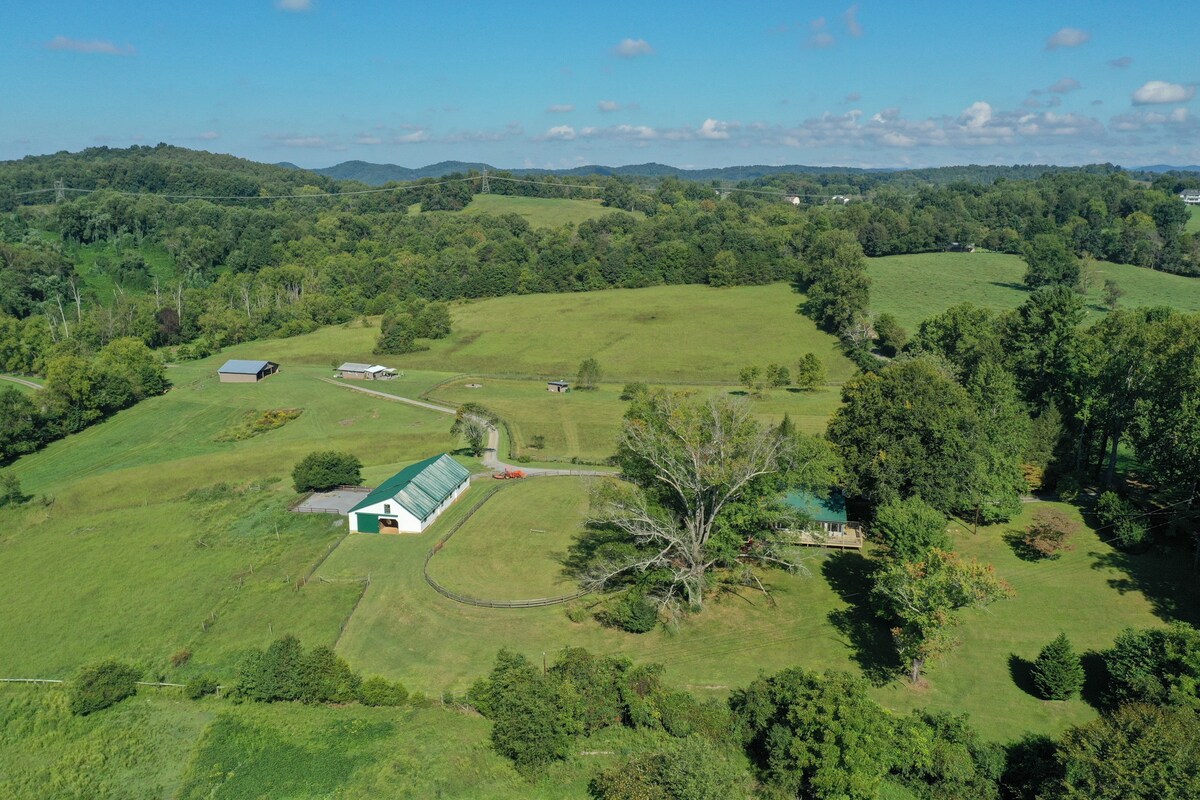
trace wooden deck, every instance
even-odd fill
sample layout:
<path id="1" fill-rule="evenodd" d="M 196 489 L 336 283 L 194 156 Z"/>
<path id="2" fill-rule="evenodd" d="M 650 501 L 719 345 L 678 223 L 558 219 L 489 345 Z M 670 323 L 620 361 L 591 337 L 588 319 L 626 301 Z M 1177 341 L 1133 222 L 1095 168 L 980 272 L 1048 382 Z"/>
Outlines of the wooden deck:
<path id="1" fill-rule="evenodd" d="M 835 549 L 862 549 L 865 541 L 863 528 L 858 523 L 848 523 L 843 534 L 814 533 L 810 531 L 802 531 L 796 532 L 797 544 L 806 546 L 823 547 Z"/>

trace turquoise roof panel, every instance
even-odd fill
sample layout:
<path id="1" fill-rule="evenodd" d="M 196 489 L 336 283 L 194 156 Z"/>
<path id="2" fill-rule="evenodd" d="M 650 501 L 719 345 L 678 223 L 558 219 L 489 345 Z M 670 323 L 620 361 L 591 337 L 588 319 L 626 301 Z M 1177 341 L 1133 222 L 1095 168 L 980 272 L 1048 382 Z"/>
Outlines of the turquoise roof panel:
<path id="1" fill-rule="evenodd" d="M 834 523 L 844 523 L 848 521 L 845 499 L 841 492 L 833 490 L 826 499 L 808 492 L 798 491 L 791 491 L 783 499 L 784 504 L 803 513 L 815 522 Z"/>
<path id="2" fill-rule="evenodd" d="M 440 454 L 411 465 L 387 480 L 350 510 L 356 511 L 391 499 L 419 520 L 425 520 L 463 483 L 469 479 L 470 473 L 468 469 L 452 459 L 448 454 Z"/>

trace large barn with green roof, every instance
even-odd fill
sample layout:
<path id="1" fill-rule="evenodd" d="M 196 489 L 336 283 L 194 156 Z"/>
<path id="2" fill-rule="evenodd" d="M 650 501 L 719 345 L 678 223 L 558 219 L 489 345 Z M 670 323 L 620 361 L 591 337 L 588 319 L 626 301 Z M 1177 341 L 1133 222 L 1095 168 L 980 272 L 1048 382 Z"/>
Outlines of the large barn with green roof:
<path id="1" fill-rule="evenodd" d="M 411 465 L 387 480 L 369 494 L 349 511 L 350 531 L 364 533 L 418 533 L 423 531 L 468 488 L 470 479 L 470 472 L 447 454 L 440 454 Z"/>

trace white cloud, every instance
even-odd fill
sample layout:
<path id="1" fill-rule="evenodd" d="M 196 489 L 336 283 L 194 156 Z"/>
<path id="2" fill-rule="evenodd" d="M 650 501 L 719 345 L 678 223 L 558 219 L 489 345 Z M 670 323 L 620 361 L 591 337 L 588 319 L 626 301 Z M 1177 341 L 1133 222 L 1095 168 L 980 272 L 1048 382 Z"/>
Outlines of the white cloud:
<path id="1" fill-rule="evenodd" d="M 400 134 L 393 138 L 393 143 L 398 144 L 407 144 L 424 142 L 429 140 L 428 132 L 424 129 L 417 129 L 405 134 Z"/>
<path id="2" fill-rule="evenodd" d="M 276 0 L 275 5 L 277 9 L 290 12 L 304 12 L 313 9 L 313 0 Z"/>
<path id="3" fill-rule="evenodd" d="M 721 140 L 730 139 L 730 130 L 735 130 L 740 126 L 736 123 L 729 123 L 711 118 L 707 118 L 702 124 L 696 133 L 699 138 L 714 140 Z"/>
<path id="4" fill-rule="evenodd" d="M 545 140 L 553 140 L 570 141 L 576 139 L 577 134 L 574 128 L 568 125 L 552 126 L 541 138 Z"/>
<path id="5" fill-rule="evenodd" d="M 198 134 L 197 138 L 201 140 L 208 141 L 219 139 L 221 135 L 219 132 L 210 130 L 209 131 L 205 131 Z"/>
<path id="6" fill-rule="evenodd" d="M 970 106 L 961 113 L 959 120 L 967 129 L 979 129 L 985 126 L 991 121 L 993 114 L 993 109 L 989 103 L 981 101 L 977 101 Z"/>
<path id="7" fill-rule="evenodd" d="M 1045 46 L 1047 50 L 1053 50 L 1061 48 L 1072 48 L 1077 47 L 1088 42 L 1091 38 L 1090 32 L 1071 27 L 1064 27 L 1052 35 L 1047 41 Z"/>
<path id="8" fill-rule="evenodd" d="M 815 49 L 825 49 L 831 47 L 835 44 L 835 39 L 831 34 L 825 31 L 820 31 L 809 38 L 806 43 L 808 47 Z"/>
<path id="9" fill-rule="evenodd" d="M 862 98 L 861 93 L 857 92 L 853 92 L 844 96 L 844 101 L 848 103 L 854 103 L 859 102 Z"/>
<path id="10" fill-rule="evenodd" d="M 1131 56 L 1123 56 L 1107 61 L 1108 65 L 1115 68 L 1122 69 L 1126 68 L 1132 64 L 1134 60 Z"/>
<path id="11" fill-rule="evenodd" d="M 650 55 L 654 54 L 654 50 L 646 40 L 642 39 L 625 38 L 614 49 L 614 53 L 618 56 L 624 58 L 633 58 L 645 55 Z"/>
<path id="12" fill-rule="evenodd" d="M 1047 88 L 1047 92 L 1055 94 L 1065 94 L 1080 89 L 1081 85 L 1079 81 L 1073 78 L 1068 77 L 1064 77 Z"/>
<path id="13" fill-rule="evenodd" d="M 81 40 L 69 38 L 61 35 L 55 37 L 44 45 L 45 49 L 56 51 L 66 51 L 90 54 L 95 54 L 125 56 L 131 56 L 137 54 L 135 49 L 132 45 L 119 46 L 108 40 Z"/>
<path id="14" fill-rule="evenodd" d="M 1183 85 L 1160 81 L 1149 81 L 1133 93 L 1132 102 L 1136 105 L 1175 103 L 1185 102 L 1195 97 L 1196 89 L 1194 85 Z"/>
<path id="15" fill-rule="evenodd" d="M 320 136 L 311 135 L 313 136 L 290 136 L 279 138 L 280 143 L 287 147 L 306 148 L 328 147 L 329 143 L 326 139 Z"/>
<path id="16" fill-rule="evenodd" d="M 859 6 L 856 2 L 846 10 L 843 15 L 843 19 L 849 33 L 853 37 L 859 37 L 863 35 L 863 30 L 861 25 L 857 19 L 857 14 L 859 10 Z"/>
<path id="17" fill-rule="evenodd" d="M 617 102 L 612 100 L 601 100 L 596 104 L 599 111 L 607 113 L 614 112 L 620 110 L 621 105 Z"/>
<path id="18" fill-rule="evenodd" d="M 355 138 L 355 143 L 361 145 L 366 145 L 373 146 L 382 144 L 383 140 L 380 137 L 371 135 L 363 134 Z"/>
<path id="19" fill-rule="evenodd" d="M 547 113 L 569 113 L 575 111 L 575 106 L 572 104 L 552 104 L 547 109 Z"/>

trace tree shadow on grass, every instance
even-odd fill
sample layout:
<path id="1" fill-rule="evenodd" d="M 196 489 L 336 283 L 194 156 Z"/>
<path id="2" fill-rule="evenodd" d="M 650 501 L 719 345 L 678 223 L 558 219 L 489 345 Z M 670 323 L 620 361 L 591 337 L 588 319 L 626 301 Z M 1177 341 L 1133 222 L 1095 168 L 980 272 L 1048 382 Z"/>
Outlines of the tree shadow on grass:
<path id="1" fill-rule="evenodd" d="M 1041 698 L 1033 678 L 1033 662 L 1014 654 L 1010 654 L 1008 660 L 1009 672 L 1015 685 L 1024 692 L 1034 697 Z"/>
<path id="2" fill-rule="evenodd" d="M 1107 552 L 1092 551 L 1087 554 L 1093 559 L 1092 569 L 1100 571 L 1116 571 L 1120 573 L 1109 578 L 1108 584 L 1120 593 L 1139 592 L 1150 602 L 1154 614 L 1164 621 L 1182 620 L 1194 625 L 1200 625 L 1200 589 L 1192 569 L 1193 553 L 1179 546 L 1164 546 L 1141 553 L 1130 553 L 1116 550 Z"/>
<path id="3" fill-rule="evenodd" d="M 1096 651 L 1088 651 L 1081 654 L 1081 661 L 1085 675 L 1084 685 L 1081 691 L 1081 699 L 1091 706 L 1099 710 L 1103 710 L 1108 706 L 1105 698 L 1107 693 L 1109 680 L 1102 654 Z"/>
<path id="4" fill-rule="evenodd" d="M 1030 288 L 1022 283 L 998 281 L 990 281 L 989 283 L 994 286 L 1016 290 L 1027 293 L 1031 291 Z"/>
<path id="5" fill-rule="evenodd" d="M 1028 544 L 1025 540 L 1025 531 L 1017 529 L 1010 529 L 1003 534 L 1003 539 L 1019 559 L 1029 562 L 1051 561 L 1056 560 L 1060 557 L 1059 553 L 1048 555 L 1041 552 Z"/>
<path id="6" fill-rule="evenodd" d="M 822 573 L 831 586 L 850 607 L 831 611 L 828 615 L 829 622 L 846 638 L 846 644 L 853 652 L 852 656 L 870 682 L 876 686 L 887 685 L 904 672 L 896 649 L 889 625 L 878 617 L 871 606 L 869 597 L 876 565 L 858 553 L 840 552 L 829 556 L 822 565 Z"/>

